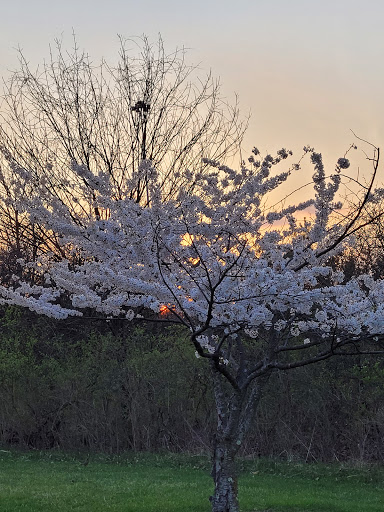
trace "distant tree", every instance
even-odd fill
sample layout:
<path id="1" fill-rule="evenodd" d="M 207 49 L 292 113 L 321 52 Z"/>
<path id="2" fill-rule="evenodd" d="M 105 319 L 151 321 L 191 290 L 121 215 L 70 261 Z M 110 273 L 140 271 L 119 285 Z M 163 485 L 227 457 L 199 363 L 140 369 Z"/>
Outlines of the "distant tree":
<path id="1" fill-rule="evenodd" d="M 384 275 L 384 206 L 380 197 L 379 200 L 369 204 L 365 212 L 362 220 L 366 225 L 356 233 L 353 245 L 348 248 L 335 258 L 335 265 L 342 270 L 349 277 L 370 273 L 376 278 L 382 278 Z"/>
<path id="2" fill-rule="evenodd" d="M 158 185 L 165 200 L 177 196 L 180 189 L 193 189 L 194 179 L 187 179 L 181 171 L 190 168 L 194 173 L 205 172 L 206 167 L 201 158 L 224 159 L 236 153 L 239 149 L 246 123 L 240 121 L 237 103 L 230 105 L 222 95 L 219 82 L 209 74 L 202 77 L 197 67 L 187 64 L 183 47 L 167 54 L 161 39 L 154 46 L 145 38 L 131 40 L 121 39 L 119 58 L 116 66 L 103 61 L 96 65 L 87 54 L 79 51 L 75 38 L 73 50 L 66 52 L 58 40 L 49 60 L 33 71 L 24 53 L 20 52 L 19 67 L 5 83 L 0 120 L 0 191 L 3 199 L 0 203 L 0 242 L 8 251 L 6 261 L 14 255 L 12 269 L 20 255 L 34 259 L 40 252 L 56 250 L 60 254 L 60 244 L 54 233 L 45 231 L 36 221 L 30 222 L 14 208 L 15 199 L 22 195 L 38 195 L 40 186 L 46 187 L 59 204 L 81 211 L 87 218 L 107 218 L 108 212 L 94 208 L 93 184 L 89 182 L 89 174 L 77 172 L 81 168 L 90 171 L 96 180 L 109 176 L 110 196 L 117 200 L 129 197 L 142 205 L 149 205 L 147 166 L 140 166 L 143 160 L 150 159 L 158 172 Z M 35 177 L 24 189 L 15 170 L 24 168 Z"/>
<path id="3" fill-rule="evenodd" d="M 372 178 L 357 206 L 347 214 L 338 200 L 342 175 L 350 165 L 346 158 L 339 158 L 333 175 L 326 177 L 321 155 L 306 147 L 315 170 L 313 177 L 314 199 L 288 207 L 266 207 L 269 193 L 284 185 L 291 174 L 301 166 L 295 164 L 283 172 L 271 174 L 273 167 L 287 159 L 291 153 L 284 149 L 260 159 L 255 148 L 248 165 L 237 171 L 211 160 L 204 160 L 211 168 L 209 172 L 181 171 L 180 183 L 193 182 L 194 187 L 180 187 L 177 192 L 164 198 L 162 190 L 163 176 L 147 159 L 140 163 L 140 172 L 133 175 L 130 190 L 139 190 L 143 174 L 147 178 L 148 198 L 142 202 L 132 194 L 116 195 L 113 176 L 109 173 L 98 174 L 84 165 L 72 164 L 71 177 L 63 176 L 65 190 L 85 182 L 92 195 L 92 206 L 95 210 L 108 212 L 108 216 L 90 216 L 80 204 L 78 208 L 59 200 L 49 182 L 35 181 L 35 171 L 15 166 L 14 171 L 22 187 L 36 186 L 36 195 L 19 197 L 13 206 L 49 232 L 58 234 L 64 257 L 59 260 L 56 254 L 46 253 L 27 266 L 35 280 L 14 280 L 0 288 L 1 303 L 21 305 L 38 313 L 58 318 L 88 314 L 137 322 L 148 321 L 175 322 L 187 328 L 197 356 L 209 362 L 217 412 L 217 428 L 213 451 L 214 494 L 211 499 L 213 512 L 238 512 L 235 457 L 249 430 L 263 390 L 272 372 L 291 369 L 327 360 L 332 356 L 382 352 L 384 335 L 384 281 L 366 274 L 346 280 L 342 272 L 332 267 L 331 258 L 343 250 L 350 236 L 363 225 L 362 214 L 375 196 L 373 188 L 379 157 L 377 149 Z M 312 222 L 298 220 L 297 213 L 311 207 L 315 212 Z"/>

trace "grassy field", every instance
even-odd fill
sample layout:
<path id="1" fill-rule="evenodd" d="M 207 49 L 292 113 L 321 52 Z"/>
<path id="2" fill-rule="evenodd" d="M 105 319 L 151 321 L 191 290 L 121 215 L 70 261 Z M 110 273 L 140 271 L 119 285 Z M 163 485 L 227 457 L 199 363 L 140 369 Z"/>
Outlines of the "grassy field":
<path id="1" fill-rule="evenodd" d="M 208 461 L 202 457 L 141 455 L 110 458 L 103 456 L 94 456 L 88 461 L 85 457 L 64 455 L 54 452 L 25 454 L 0 450 L 0 512 L 100 512 L 104 511 L 123 512 L 210 512 L 208 497 L 212 491 Z M 277 463 L 262 460 L 241 462 L 240 491 L 241 511 L 296 512 L 384 512 L 384 469 L 371 466 L 359 467 L 309 465 L 290 463 Z"/>

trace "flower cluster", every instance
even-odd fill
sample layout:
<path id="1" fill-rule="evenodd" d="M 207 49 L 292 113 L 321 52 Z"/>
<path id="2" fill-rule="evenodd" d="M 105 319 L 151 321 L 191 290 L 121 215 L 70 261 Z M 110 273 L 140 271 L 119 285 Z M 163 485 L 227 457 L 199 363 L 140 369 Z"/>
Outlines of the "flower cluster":
<path id="1" fill-rule="evenodd" d="M 345 157 L 338 160 L 335 173 L 327 179 L 321 155 L 306 147 L 314 167 L 314 198 L 299 204 L 268 211 L 265 206 L 268 194 L 285 183 L 297 165 L 273 174 L 273 167 L 284 162 L 292 153 L 283 149 L 256 162 L 259 151 L 254 148 L 250 169 L 244 165 L 237 171 L 214 161 L 204 160 L 212 168 L 209 172 L 196 174 L 186 171 L 183 179 L 193 180 L 193 188 L 181 189 L 173 199 L 163 200 L 158 193 L 160 177 L 149 161 L 144 161 L 137 172 L 146 183 L 148 199 L 145 205 L 130 197 L 114 197 L 108 176 L 97 175 L 73 162 L 72 170 L 93 194 L 89 202 L 109 210 L 105 218 L 84 215 L 84 205 L 77 209 L 57 200 L 57 194 L 42 182 L 37 185 L 44 190 L 38 197 L 21 201 L 24 211 L 35 221 L 61 236 L 77 256 L 76 263 L 67 258 L 45 257 L 44 264 L 34 269 L 41 274 L 41 287 L 29 287 L 26 283 L 14 282 L 13 288 L 2 286 L 0 290 L 1 302 L 22 305 L 40 313 L 60 318 L 92 310 L 109 317 L 138 318 L 136 311 L 158 313 L 163 304 L 174 305 L 169 315 L 188 326 L 193 333 L 200 333 L 195 339 L 205 353 L 212 355 L 221 350 L 235 350 L 238 333 L 244 333 L 254 344 L 261 343 L 265 332 L 273 332 L 288 343 L 298 337 L 311 350 L 314 336 L 330 337 L 336 329 L 341 335 L 384 334 L 384 287 L 382 282 L 366 278 L 352 280 L 345 284 L 339 273 L 328 265 L 329 257 L 343 247 L 341 242 L 336 243 L 344 229 L 343 224 L 333 225 L 330 216 L 341 204 L 337 199 L 341 182 L 340 169 L 347 169 L 350 163 Z M 315 210 L 314 222 L 297 223 L 296 215 L 310 207 Z M 32 179 L 27 172 L 15 169 L 20 181 Z M 230 356 L 219 353 L 223 361 L 228 361 Z M 219 333 L 216 342 L 210 333 Z M 284 230 L 278 224 L 284 218 Z"/>

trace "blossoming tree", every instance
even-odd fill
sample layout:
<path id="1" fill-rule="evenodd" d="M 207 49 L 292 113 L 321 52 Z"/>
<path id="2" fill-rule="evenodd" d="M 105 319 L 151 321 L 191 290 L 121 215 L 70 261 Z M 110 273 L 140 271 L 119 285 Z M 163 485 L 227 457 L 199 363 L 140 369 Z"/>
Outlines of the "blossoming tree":
<path id="1" fill-rule="evenodd" d="M 73 161 L 72 172 L 78 179 L 65 184 L 67 190 L 72 187 L 71 197 L 84 197 L 80 187 L 86 187 L 94 216 L 85 211 L 81 203 L 63 201 L 26 169 L 18 167 L 9 154 L 5 155 L 22 190 L 33 180 L 33 196 L 20 198 L 16 208 L 60 238 L 62 249 L 60 256 L 48 252 L 32 263 L 23 262 L 28 278 L 14 278 L 13 283 L 0 288 L 1 302 L 26 307 L 40 314 L 60 318 L 92 312 L 106 318 L 123 318 L 134 322 L 149 319 L 183 324 L 188 330 L 198 358 L 208 361 L 211 371 L 217 414 L 217 428 L 213 451 L 213 476 L 215 488 L 211 500 L 213 512 L 235 512 L 239 511 L 234 460 L 252 423 L 257 405 L 271 373 L 318 362 L 335 355 L 371 351 L 374 343 L 380 345 L 384 335 L 384 283 L 364 274 L 346 282 L 341 271 L 335 270 L 330 263 L 331 257 L 341 251 L 348 238 L 361 226 L 361 215 L 367 203 L 374 199 L 373 184 L 378 164 L 378 151 L 375 158 L 373 176 L 357 206 L 346 214 L 337 198 L 343 174 L 350 164 L 346 158 L 339 158 L 333 175 L 326 177 L 321 155 L 306 147 L 314 167 L 314 198 L 297 205 L 283 208 L 267 207 L 268 195 L 286 182 L 291 173 L 298 171 L 299 165 L 294 165 L 284 172 L 272 173 L 275 164 L 284 163 L 291 153 L 284 149 L 261 160 L 255 148 L 247 166 L 237 171 L 209 160 L 210 173 L 193 174 L 186 169 L 182 178 L 191 185 L 179 190 L 176 196 L 163 200 L 156 170 L 149 161 L 143 161 L 136 176 L 139 181 L 144 174 L 148 182 L 148 196 L 143 205 L 128 196 L 116 195 L 109 173 L 97 173 Z M 312 221 L 299 221 L 297 214 L 309 208 L 314 212 Z"/>

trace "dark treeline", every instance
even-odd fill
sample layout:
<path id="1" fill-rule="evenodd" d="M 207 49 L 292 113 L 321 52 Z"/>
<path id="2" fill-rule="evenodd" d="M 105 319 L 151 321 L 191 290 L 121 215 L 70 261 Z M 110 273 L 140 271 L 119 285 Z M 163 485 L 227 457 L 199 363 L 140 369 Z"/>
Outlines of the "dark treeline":
<path id="1" fill-rule="evenodd" d="M 161 325 L 135 325 L 129 322 L 76 319 L 60 321 L 38 316 L 28 311 L 13 307 L 4 308 L 0 312 L 0 444 L 6 448 L 79 450 L 114 453 L 129 451 L 185 451 L 197 453 L 209 451 L 216 422 L 210 378 L 205 362 L 194 357 L 194 349 L 184 340 L 187 334 L 178 328 Z M 354 356 L 343 358 L 334 358 L 315 365 L 272 375 L 257 415 L 254 428 L 242 449 L 243 455 L 266 456 L 313 461 L 353 460 L 366 461 L 384 461 L 384 360 L 366 356 Z M 343 270 L 347 280 L 363 272 L 371 272 L 376 278 L 383 275 L 384 228 L 381 223 L 376 223 L 356 239 L 354 248 L 346 251 L 333 263 Z M 0 251 L 0 276 L 3 284 L 26 270 L 20 264 L 18 258 L 34 259 L 35 238 L 17 237 L 20 226 L 2 213 L 1 218 L 4 249 Z"/>
<path id="2" fill-rule="evenodd" d="M 196 359 L 190 346 L 184 342 L 185 333 L 174 327 L 142 326 L 75 319 L 62 322 L 36 316 L 30 312 L 11 307 L 2 310 L 0 324 L 0 441 L 3 447 L 16 447 L 24 449 L 52 449 L 97 451 L 119 453 L 129 450 L 205 452 L 210 444 L 215 422 L 212 393 L 207 369 L 203 361 Z M 243 455 L 256 455 L 313 461 L 353 460 L 384 461 L 384 365 L 365 356 L 336 359 L 311 367 L 306 367 L 273 376 L 258 413 L 254 428 L 243 450 Z"/>

